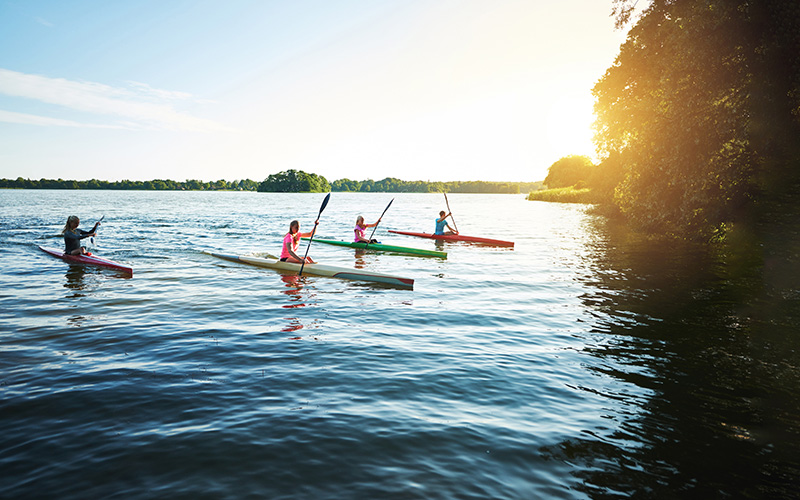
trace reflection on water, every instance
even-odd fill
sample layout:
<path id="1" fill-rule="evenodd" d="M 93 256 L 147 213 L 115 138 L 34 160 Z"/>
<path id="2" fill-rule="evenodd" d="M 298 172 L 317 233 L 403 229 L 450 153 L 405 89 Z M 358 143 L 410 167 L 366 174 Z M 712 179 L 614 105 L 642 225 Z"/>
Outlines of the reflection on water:
<path id="1" fill-rule="evenodd" d="M 305 294 L 313 298 L 313 294 L 309 294 L 305 293 L 305 284 L 306 276 L 292 275 L 281 275 L 281 281 L 283 281 L 285 285 L 283 293 L 289 297 L 290 302 L 281 306 L 281 307 L 290 309 L 295 308 L 306 307 L 306 302 Z"/>
<path id="2" fill-rule="evenodd" d="M 82 315 L 76 315 L 67 318 L 67 324 L 74 327 L 82 327 L 84 324 L 89 318 L 86 317 Z"/>
<path id="3" fill-rule="evenodd" d="M 85 280 L 86 270 L 84 266 L 70 264 L 65 276 L 66 280 L 63 287 L 78 291 L 83 290 L 86 286 Z M 83 294 L 76 293 L 71 296 L 76 297 L 84 296 Z"/>
<path id="4" fill-rule="evenodd" d="M 282 332 L 291 332 L 299 330 L 305 327 L 300 321 L 299 318 L 293 317 L 288 317 L 283 319 L 290 322 L 289 324 L 281 329 Z"/>
<path id="5" fill-rule="evenodd" d="M 282 291 L 289 299 L 289 303 L 280 306 L 285 309 L 295 309 L 308 307 L 309 300 L 313 306 L 316 295 L 311 288 L 307 287 L 307 276 L 291 275 L 281 275 L 281 279 L 286 287 Z M 306 326 L 299 317 L 286 317 L 282 318 L 289 323 L 282 328 L 280 332 L 293 332 L 302 329 Z M 298 340 L 303 337 L 293 337 L 292 340 Z"/>
<path id="6" fill-rule="evenodd" d="M 605 416 L 611 425 L 606 435 L 576 438 L 542 450 L 547 456 L 583 465 L 576 473 L 586 494 L 600 498 L 609 498 L 611 490 L 625 495 L 664 496 L 704 498 L 737 497 L 762 498 L 793 498 L 800 480 L 800 340 L 797 334 L 800 301 L 786 290 L 765 285 L 760 245 L 740 246 L 732 253 L 716 253 L 696 246 L 636 238 L 615 225 L 597 219 L 590 229 L 594 236 L 587 244 L 587 272 L 581 274 L 589 290 L 581 299 L 594 315 L 594 327 L 588 332 L 585 353 L 600 361 L 589 366 L 599 379 L 618 381 L 619 386 L 606 382 L 598 393 L 617 408 Z"/>
<path id="7" fill-rule="evenodd" d="M 364 269 L 366 266 L 366 262 L 364 258 L 367 252 L 363 249 L 356 249 L 354 252 L 354 268 L 359 269 Z"/>
<path id="8" fill-rule="evenodd" d="M 293 296 L 299 295 L 299 292 L 303 289 L 305 282 L 306 276 L 302 276 L 294 274 L 280 274 L 281 281 L 285 284 L 286 290 L 283 292 L 288 295 Z"/>

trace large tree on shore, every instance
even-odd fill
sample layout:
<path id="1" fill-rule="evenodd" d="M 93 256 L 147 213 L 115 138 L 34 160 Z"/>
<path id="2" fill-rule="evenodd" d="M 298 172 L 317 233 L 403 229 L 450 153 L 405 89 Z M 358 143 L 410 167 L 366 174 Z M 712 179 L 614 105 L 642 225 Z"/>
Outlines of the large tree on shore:
<path id="1" fill-rule="evenodd" d="M 548 174 L 544 180 L 544 184 L 549 188 L 560 188 L 573 186 L 581 182 L 588 182 L 593 176 L 595 167 L 590 158 L 586 156 L 578 155 L 571 155 L 562 158 L 553 163 L 548 170 Z"/>
<path id="2" fill-rule="evenodd" d="M 621 167 L 622 179 L 615 189 L 613 201 L 630 221 L 644 230 L 705 238 L 729 224 L 751 218 L 759 202 L 774 195 L 785 185 L 795 182 L 800 169 L 797 139 L 800 128 L 800 3 L 796 0 L 653 0 L 632 28 L 616 60 L 592 91 L 596 98 L 596 140 L 600 154 L 614 157 Z M 615 0 L 620 23 L 635 1 Z"/>

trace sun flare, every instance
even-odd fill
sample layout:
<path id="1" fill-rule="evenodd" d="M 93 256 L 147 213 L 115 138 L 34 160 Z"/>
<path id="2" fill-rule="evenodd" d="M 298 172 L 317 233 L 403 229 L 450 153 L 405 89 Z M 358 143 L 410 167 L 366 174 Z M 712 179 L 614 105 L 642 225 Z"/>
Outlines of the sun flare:
<path id="1" fill-rule="evenodd" d="M 547 116 L 546 124 L 548 140 L 551 148 L 561 156 L 576 154 L 594 156 L 594 147 L 592 142 L 593 104 L 591 97 L 576 94 L 556 97 L 550 106 Z"/>

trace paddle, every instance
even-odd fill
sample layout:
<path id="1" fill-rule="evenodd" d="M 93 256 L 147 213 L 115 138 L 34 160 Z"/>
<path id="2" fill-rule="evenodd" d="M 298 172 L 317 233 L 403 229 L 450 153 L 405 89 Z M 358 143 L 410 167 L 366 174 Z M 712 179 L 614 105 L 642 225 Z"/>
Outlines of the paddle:
<path id="1" fill-rule="evenodd" d="M 90 241 L 90 245 L 94 247 L 98 247 L 98 246 L 95 241 L 96 236 L 92 236 L 89 240 Z M 103 221 L 105 216 L 104 214 L 99 221 L 98 219 L 97 223 L 99 223 Z"/>
<path id="2" fill-rule="evenodd" d="M 450 208 L 446 193 L 443 192 L 446 202 L 448 210 L 448 212 L 454 224 L 454 228 L 457 234 L 458 232 L 457 226 L 456 224 Z"/>
<path id="3" fill-rule="evenodd" d="M 306 260 L 310 247 L 312 241 L 315 233 L 315 230 L 318 224 L 320 216 L 326 207 L 330 199 L 331 193 L 328 193 L 322 203 L 319 212 L 318 216 L 315 222 L 315 229 L 313 230 L 308 243 L 306 251 L 298 276 L 301 276 L 303 271 Z"/>
<path id="4" fill-rule="evenodd" d="M 379 223 L 377 221 L 370 236 L 365 245 L 365 249 L 367 248 L 370 243 Z M 393 202 L 394 198 L 389 202 L 389 203 L 383 212 L 379 220 L 380 221 Z"/>

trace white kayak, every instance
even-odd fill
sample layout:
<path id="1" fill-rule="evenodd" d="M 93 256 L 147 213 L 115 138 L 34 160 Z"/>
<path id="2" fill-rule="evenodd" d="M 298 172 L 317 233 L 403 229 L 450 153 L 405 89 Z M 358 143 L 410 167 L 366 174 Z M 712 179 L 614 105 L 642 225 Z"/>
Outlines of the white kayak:
<path id="1" fill-rule="evenodd" d="M 337 278 L 360 281 L 383 283 L 406 288 L 413 288 L 413 279 L 358 269 L 341 267 L 316 263 L 308 264 L 303 265 L 303 274 Z M 265 257 L 257 257 L 253 256 L 221 254 L 205 251 L 204 253 L 226 260 L 236 262 L 298 274 L 302 265 L 298 263 L 281 261 L 276 257 L 269 254 Z"/>

